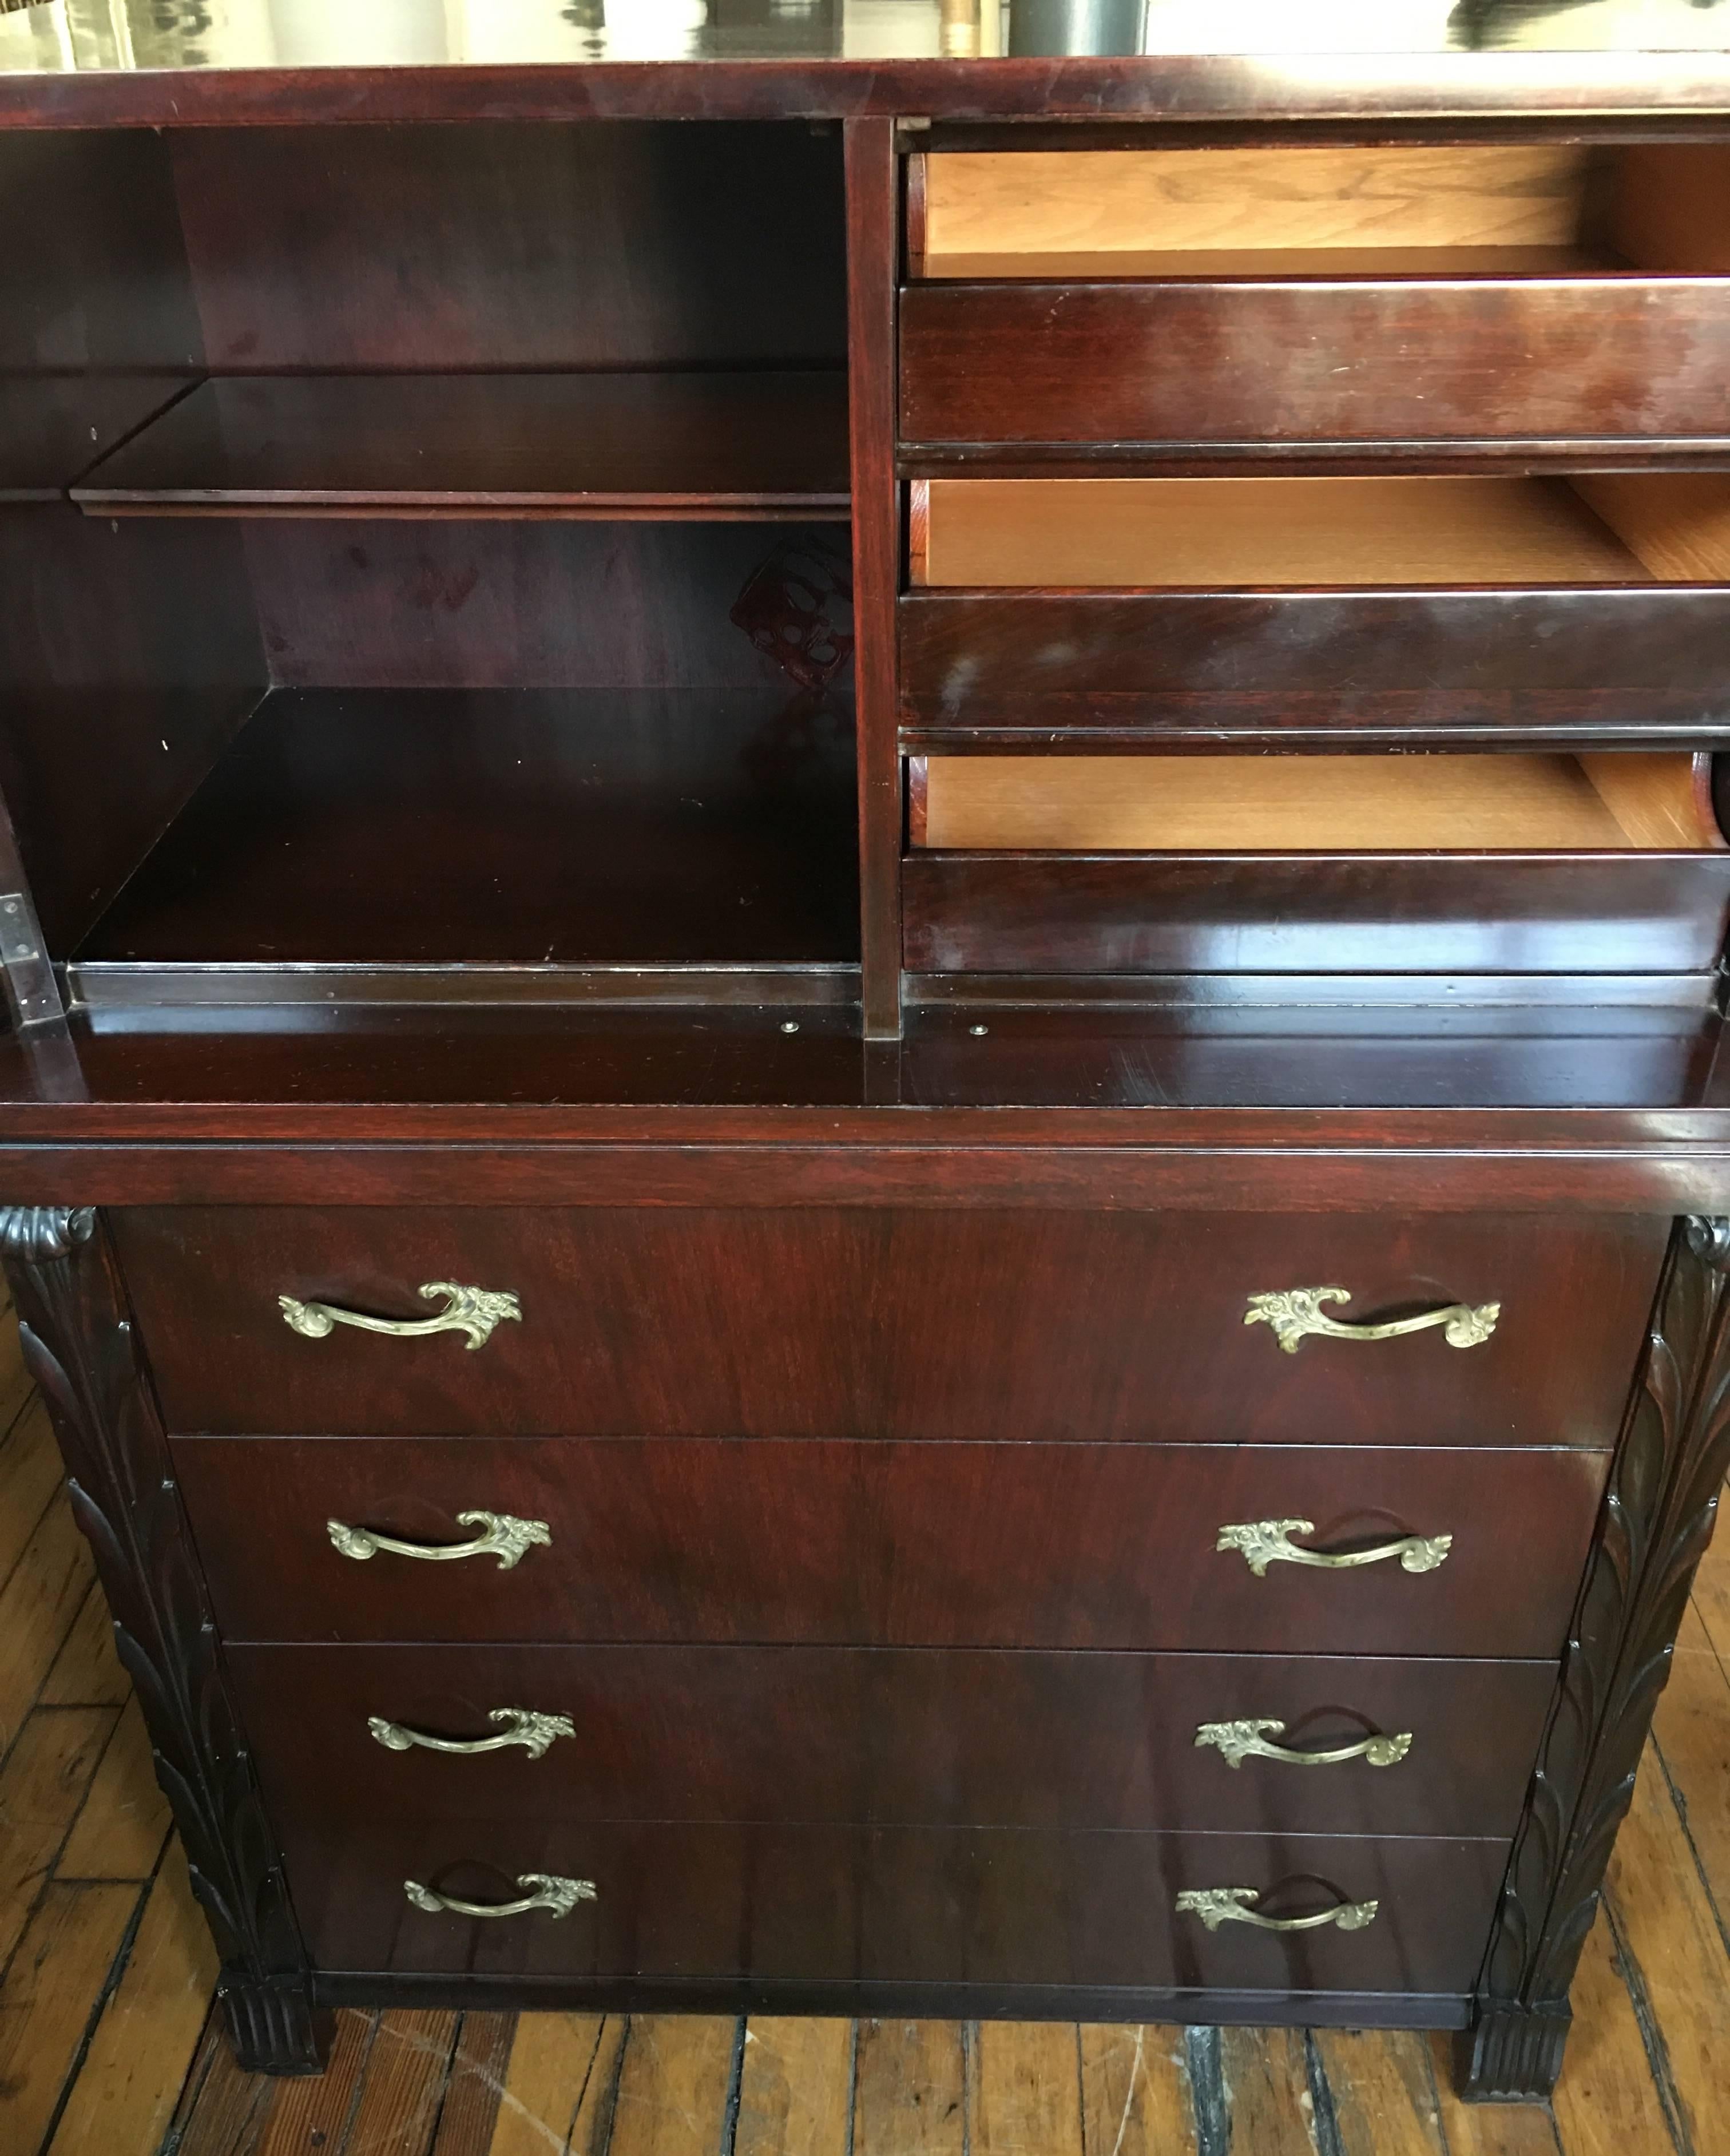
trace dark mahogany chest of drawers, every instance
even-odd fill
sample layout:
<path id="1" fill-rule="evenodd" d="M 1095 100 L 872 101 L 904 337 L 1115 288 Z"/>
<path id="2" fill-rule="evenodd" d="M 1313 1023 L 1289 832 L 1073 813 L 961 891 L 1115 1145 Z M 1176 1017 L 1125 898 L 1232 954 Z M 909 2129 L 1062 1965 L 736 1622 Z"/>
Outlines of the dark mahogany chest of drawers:
<path id="1" fill-rule="evenodd" d="M 228 2026 L 249 2065 L 317 2071 L 331 2007 L 371 2003 L 1317 2022 L 1454 2030 L 1467 2094 L 1541 2095 L 1560 2069 L 1571 1980 L 1730 1453 L 1730 1120 L 1721 965 L 1730 909 L 1730 55 L 1458 53 L 1290 66 L 1266 57 L 997 52 L 998 28 L 945 4 L 945 58 L 860 53 L 856 8 L 728 27 L 680 59 L 256 68 L 202 49 L 68 72 L 0 53 L 0 181 L 54 209 L 0 267 L 0 1225 L 13 1290 L 221 1958 Z"/>

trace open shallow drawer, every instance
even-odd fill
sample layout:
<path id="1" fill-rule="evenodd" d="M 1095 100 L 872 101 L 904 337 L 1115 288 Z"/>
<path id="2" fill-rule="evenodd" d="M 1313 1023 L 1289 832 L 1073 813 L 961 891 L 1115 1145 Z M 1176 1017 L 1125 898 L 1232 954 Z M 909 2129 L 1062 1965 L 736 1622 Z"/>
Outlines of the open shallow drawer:
<path id="1" fill-rule="evenodd" d="M 1406 443 L 1727 439 L 1730 427 L 1730 146 L 1671 144 L 1602 150 L 1548 144 L 937 152 L 916 161 L 909 179 L 908 285 L 901 306 L 902 436 L 911 444 Z"/>
<path id="2" fill-rule="evenodd" d="M 1711 799 L 1711 758 L 1690 755 L 1507 756 L 1491 757 L 937 757 L 909 759 L 909 852 L 903 866 L 905 963 L 915 972 L 1169 973 L 1316 972 L 1697 973 L 1717 963 L 1730 900 L 1730 857 Z"/>
<path id="3" fill-rule="evenodd" d="M 937 479 L 911 486 L 907 593 L 899 603 L 903 723 L 922 734 L 1046 732 L 1054 726 L 1109 732 L 1382 739 L 1422 731 L 1491 738 L 1507 728 L 1571 740 L 1637 739 L 1642 727 L 1718 737 L 1730 726 L 1730 477 L 1717 474 L 1603 474 L 1574 478 L 1423 476 L 1080 480 Z"/>

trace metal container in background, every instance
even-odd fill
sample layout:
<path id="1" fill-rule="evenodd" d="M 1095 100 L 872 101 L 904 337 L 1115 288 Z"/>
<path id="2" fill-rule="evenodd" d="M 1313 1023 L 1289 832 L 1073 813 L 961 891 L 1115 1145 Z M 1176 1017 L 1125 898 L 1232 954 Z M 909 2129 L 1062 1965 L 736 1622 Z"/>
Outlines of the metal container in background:
<path id="1" fill-rule="evenodd" d="M 1009 0 L 1008 51 L 1011 56 L 1122 55 L 1138 54 L 1142 49 L 1147 0 Z"/>

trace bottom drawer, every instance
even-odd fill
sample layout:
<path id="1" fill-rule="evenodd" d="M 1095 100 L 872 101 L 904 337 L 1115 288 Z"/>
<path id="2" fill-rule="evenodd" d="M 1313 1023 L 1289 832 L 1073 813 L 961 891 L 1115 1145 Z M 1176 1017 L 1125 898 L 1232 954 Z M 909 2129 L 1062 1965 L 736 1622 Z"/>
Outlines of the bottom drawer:
<path id="1" fill-rule="evenodd" d="M 1464 1994 L 1475 1979 L 1507 1856 L 1506 1841 L 705 1825 L 551 1825 L 475 1821 L 290 1826 L 283 1837 L 294 1902 L 316 1966 L 335 1971 L 495 1974 L 592 1980 L 651 1979 Z M 1298 1918 L 1342 1905 L 1378 1905 L 1363 1928 L 1276 1932 L 1177 1912 L 1180 1893 L 1228 1888 L 1252 1890 L 1265 1914 Z M 478 1917 L 415 1907 L 403 1882 L 477 1904 L 509 1901 L 529 1873 L 584 1880 L 594 1893 L 567 1912 Z"/>

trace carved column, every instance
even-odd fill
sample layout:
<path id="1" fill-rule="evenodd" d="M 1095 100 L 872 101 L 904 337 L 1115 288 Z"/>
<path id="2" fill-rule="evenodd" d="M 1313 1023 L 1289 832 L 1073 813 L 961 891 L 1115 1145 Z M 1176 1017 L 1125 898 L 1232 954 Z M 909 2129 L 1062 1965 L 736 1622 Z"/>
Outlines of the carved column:
<path id="1" fill-rule="evenodd" d="M 1697 1563 L 1710 1538 L 1721 1485 L 1730 1466 L 1730 1220 L 1692 1219 L 1682 1224 L 1671 1246 L 1636 1388 L 1618 1447 L 1579 1603 L 1564 1651 L 1561 1678 L 1517 1835 L 1478 1990 L 1475 2025 L 1460 2039 L 1456 2067 L 1461 2093 L 1473 2098 L 1515 2100 L 1547 2096 L 1559 2073 L 1570 2018 L 1568 1990 L 1594 1917 L 1615 1833 L 1625 1815 Z"/>
<path id="2" fill-rule="evenodd" d="M 320 2071 L 325 2034 L 313 2008 L 311 1974 L 218 1646 L 215 1626 L 117 1265 L 104 1227 L 93 1209 L 0 1208 L 0 1246 L 20 1317 L 24 1359 L 44 1395 L 66 1464 L 74 1515 L 90 1543 L 113 1620 L 120 1656 L 135 1686 L 151 1738 L 157 1775 L 171 1802 L 198 1892 L 223 1958 L 218 1994 L 242 2066 L 277 2074 Z"/>

